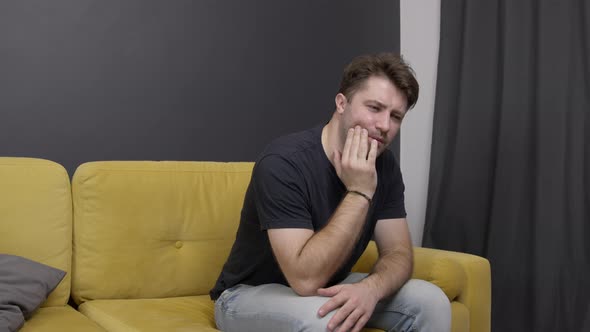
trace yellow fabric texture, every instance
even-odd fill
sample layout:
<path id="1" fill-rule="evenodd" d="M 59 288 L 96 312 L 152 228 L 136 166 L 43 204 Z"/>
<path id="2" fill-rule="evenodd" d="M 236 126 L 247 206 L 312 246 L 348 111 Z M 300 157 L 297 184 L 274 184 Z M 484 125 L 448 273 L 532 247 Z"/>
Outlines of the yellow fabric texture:
<path id="1" fill-rule="evenodd" d="M 462 303 L 469 311 L 469 322 L 471 331 L 486 332 L 490 331 L 491 325 L 491 274 L 489 260 L 478 256 L 456 252 L 426 248 L 414 248 L 415 261 L 414 276 L 418 278 L 433 282 L 435 284 L 440 284 L 442 288 L 452 283 L 446 282 L 442 282 L 447 278 L 444 276 L 457 276 L 457 280 L 465 281 L 456 291 L 456 295 L 453 296 L 453 300 Z M 447 262 L 453 260 L 456 264 L 448 264 L 446 270 L 444 264 L 437 265 L 437 262 Z M 463 272 L 458 274 L 459 268 Z"/>
<path id="2" fill-rule="evenodd" d="M 65 305 L 66 306 L 40 308 L 25 324 L 19 332 L 62 332 L 66 331 L 79 332 L 102 332 L 106 331 L 97 324 L 81 313 L 69 306 Z"/>
<path id="3" fill-rule="evenodd" d="M 0 253 L 16 255 L 66 271 L 66 276 L 41 306 L 57 306 L 67 304 L 70 294 L 70 276 L 72 252 L 71 246 L 72 228 L 72 206 L 69 176 L 62 166 L 52 161 L 30 158 L 16 158 L 0 157 Z"/>
<path id="4" fill-rule="evenodd" d="M 156 299 L 112 300 L 96 300 L 83 303 L 79 308 L 82 313 L 98 323 L 108 331 L 118 332 L 139 331 L 143 332 L 176 331 L 217 331 L 214 319 L 214 304 L 207 295 L 199 296 Z M 376 332 L 381 330 L 365 328 L 362 332 Z"/>
<path id="5" fill-rule="evenodd" d="M 491 275 L 489 262 L 485 258 L 468 254 L 428 248 L 414 247 L 414 269 L 412 278 L 428 281 L 440 287 L 447 296 L 451 302 L 452 314 L 452 332 L 462 331 L 483 332 L 489 332 L 491 327 Z M 378 251 L 375 244 L 372 240 L 366 250 L 352 270 L 356 272 L 369 272 L 378 256 Z"/>
<path id="6" fill-rule="evenodd" d="M 468 308 L 462 303 L 455 301 L 451 302 L 451 308 L 452 312 L 451 313 L 452 317 L 451 326 L 451 332 L 461 332 L 478 331 L 472 328 L 470 331 L 470 313 Z M 489 331 L 490 329 L 486 330 Z"/>
<path id="7" fill-rule="evenodd" d="M 117 332 L 139 331 L 143 332 L 176 331 L 216 331 L 214 319 L 214 306 L 208 295 L 201 296 L 175 297 L 156 299 L 101 300 L 96 300 L 83 303 L 79 308 L 82 313 L 98 323 L 108 331 Z"/>
<path id="8" fill-rule="evenodd" d="M 253 163 L 170 162 L 130 161 L 126 162 L 94 162 L 83 164 L 76 170 L 72 183 L 74 199 L 74 248 L 72 292 L 74 300 L 78 303 L 96 299 L 123 299 L 160 298 L 207 294 L 218 276 L 231 248 L 240 218 L 240 212 L 252 169 Z"/>

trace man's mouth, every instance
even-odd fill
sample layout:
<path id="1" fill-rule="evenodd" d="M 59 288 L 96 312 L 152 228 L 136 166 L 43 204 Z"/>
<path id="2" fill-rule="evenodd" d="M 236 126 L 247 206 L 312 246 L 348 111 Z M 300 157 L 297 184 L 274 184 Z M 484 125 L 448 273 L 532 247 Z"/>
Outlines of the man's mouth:
<path id="1" fill-rule="evenodd" d="M 382 144 L 385 144 L 384 140 L 380 138 L 372 136 L 368 136 L 372 139 L 374 139 L 378 142 Z"/>

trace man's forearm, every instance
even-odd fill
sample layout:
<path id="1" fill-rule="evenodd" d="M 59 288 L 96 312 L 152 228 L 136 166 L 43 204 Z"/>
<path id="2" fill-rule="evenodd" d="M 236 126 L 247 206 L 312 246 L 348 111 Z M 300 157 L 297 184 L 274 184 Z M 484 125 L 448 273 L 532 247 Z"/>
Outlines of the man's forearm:
<path id="1" fill-rule="evenodd" d="M 300 273 L 308 283 L 308 287 L 314 291 L 326 284 L 333 275 L 344 263 L 349 258 L 352 251 L 358 240 L 364 226 L 367 212 L 369 207 L 369 203 L 364 197 L 352 194 L 348 194 L 344 198 L 334 213 L 325 227 L 311 237 L 303 247 L 297 258 L 297 264 Z"/>
<path id="2" fill-rule="evenodd" d="M 380 300 L 397 292 L 410 278 L 413 270 L 413 255 L 412 248 L 404 248 L 385 253 L 380 256 L 374 266 L 370 275 L 362 281 L 373 290 Z"/>

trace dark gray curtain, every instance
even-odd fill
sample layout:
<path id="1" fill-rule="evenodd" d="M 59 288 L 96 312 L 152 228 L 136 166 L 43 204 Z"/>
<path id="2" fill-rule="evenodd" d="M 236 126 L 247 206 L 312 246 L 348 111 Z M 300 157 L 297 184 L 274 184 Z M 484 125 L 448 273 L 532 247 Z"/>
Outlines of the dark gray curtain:
<path id="1" fill-rule="evenodd" d="M 441 35 L 428 202 L 424 239 L 425 246 L 473 253 L 489 258 L 492 270 L 492 330 L 497 331 L 590 331 L 590 54 L 590 4 L 584 0 L 541 0 L 485 1 L 450 0 L 441 2 Z"/>

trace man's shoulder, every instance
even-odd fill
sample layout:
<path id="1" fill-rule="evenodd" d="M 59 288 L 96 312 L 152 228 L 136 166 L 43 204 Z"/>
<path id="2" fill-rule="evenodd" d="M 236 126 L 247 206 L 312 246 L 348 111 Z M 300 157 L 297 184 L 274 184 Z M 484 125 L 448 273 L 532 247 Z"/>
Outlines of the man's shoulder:
<path id="1" fill-rule="evenodd" d="M 386 171 L 390 171 L 396 168 L 399 168 L 399 163 L 394 153 L 389 149 L 385 149 L 381 155 L 377 158 L 377 166 L 378 168 L 382 168 Z"/>
<path id="2" fill-rule="evenodd" d="M 312 128 L 278 137 L 272 141 L 267 145 L 258 159 L 259 160 L 272 155 L 278 156 L 284 158 L 292 158 L 300 153 L 315 152 L 321 145 L 321 131 L 322 127 L 318 126 Z"/>

